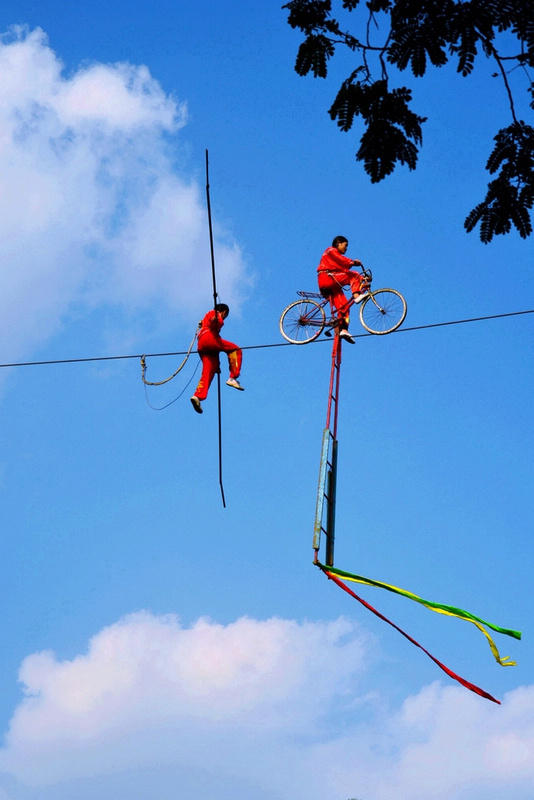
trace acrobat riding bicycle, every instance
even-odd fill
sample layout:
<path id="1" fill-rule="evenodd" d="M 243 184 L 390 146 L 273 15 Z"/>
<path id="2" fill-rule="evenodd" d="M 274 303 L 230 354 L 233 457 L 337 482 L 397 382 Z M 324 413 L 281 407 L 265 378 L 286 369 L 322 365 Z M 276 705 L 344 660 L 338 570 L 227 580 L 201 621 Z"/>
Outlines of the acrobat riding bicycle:
<path id="1" fill-rule="evenodd" d="M 326 317 L 325 308 L 329 303 L 328 297 L 323 297 L 319 292 L 296 292 L 302 298 L 290 304 L 282 313 L 280 320 L 280 330 L 283 337 L 292 344 L 304 344 L 316 340 L 326 327 L 325 334 L 329 336 L 340 324 L 340 317 Z M 369 333 L 381 335 L 393 332 L 401 325 L 406 316 L 407 306 L 405 299 L 398 291 L 388 288 L 371 291 L 372 275 L 371 269 L 362 269 L 362 285 L 368 293 L 361 302 L 359 317 L 362 325 Z M 356 301 L 351 296 L 343 308 L 337 311 L 341 314 L 346 314 Z"/>

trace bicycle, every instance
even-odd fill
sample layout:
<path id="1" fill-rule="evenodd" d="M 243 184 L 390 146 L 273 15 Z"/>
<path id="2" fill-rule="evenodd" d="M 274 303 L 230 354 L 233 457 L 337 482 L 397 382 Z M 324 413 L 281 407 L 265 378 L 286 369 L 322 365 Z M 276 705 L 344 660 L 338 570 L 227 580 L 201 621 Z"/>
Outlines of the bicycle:
<path id="1" fill-rule="evenodd" d="M 339 320 L 336 316 L 327 319 L 324 308 L 330 300 L 318 292 L 297 291 L 302 299 L 292 302 L 282 313 L 279 324 L 282 336 L 288 341 L 294 344 L 305 344 L 316 340 L 326 327 L 325 335 L 332 336 L 332 330 L 339 326 Z M 361 302 L 359 315 L 362 326 L 371 334 L 382 335 L 395 331 L 404 321 L 407 311 L 407 305 L 405 299 L 397 290 L 386 288 L 371 291 L 372 273 L 371 269 L 362 269 L 362 291 L 368 291 L 368 295 Z M 340 311 L 344 315 L 356 303 L 352 297 L 347 299 L 346 303 Z"/>

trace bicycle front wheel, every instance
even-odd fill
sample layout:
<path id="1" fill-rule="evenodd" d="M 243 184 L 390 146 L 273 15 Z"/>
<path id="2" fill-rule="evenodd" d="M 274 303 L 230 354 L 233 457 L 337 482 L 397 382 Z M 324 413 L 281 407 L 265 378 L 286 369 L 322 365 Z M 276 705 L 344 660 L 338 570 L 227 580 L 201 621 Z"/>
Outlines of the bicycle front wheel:
<path id="1" fill-rule="evenodd" d="M 305 299 L 296 301 L 287 307 L 283 312 L 280 318 L 280 330 L 283 337 L 288 341 L 294 344 L 304 344 L 315 340 L 321 333 L 325 325 L 325 315 L 323 307 L 318 302 L 308 299 Z"/>
<path id="2" fill-rule="evenodd" d="M 407 310 L 406 300 L 397 290 L 386 288 L 374 291 L 363 301 L 360 310 L 360 320 L 363 327 L 372 334 L 383 335 L 394 331 L 401 325 L 405 318 Z"/>

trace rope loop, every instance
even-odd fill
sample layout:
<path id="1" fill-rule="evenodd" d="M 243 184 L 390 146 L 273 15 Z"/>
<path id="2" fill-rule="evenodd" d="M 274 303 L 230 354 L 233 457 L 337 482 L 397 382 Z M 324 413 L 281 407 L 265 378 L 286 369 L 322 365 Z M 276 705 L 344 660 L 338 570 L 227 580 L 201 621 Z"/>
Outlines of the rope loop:
<path id="1" fill-rule="evenodd" d="M 155 382 L 150 382 L 146 380 L 146 374 L 147 368 L 145 355 L 142 355 L 140 361 L 141 364 L 142 380 L 145 386 L 160 386 L 166 384 L 179 374 L 187 362 L 188 360 L 198 335 L 198 328 L 195 333 L 185 357 L 180 365 L 174 373 L 164 380 Z"/>

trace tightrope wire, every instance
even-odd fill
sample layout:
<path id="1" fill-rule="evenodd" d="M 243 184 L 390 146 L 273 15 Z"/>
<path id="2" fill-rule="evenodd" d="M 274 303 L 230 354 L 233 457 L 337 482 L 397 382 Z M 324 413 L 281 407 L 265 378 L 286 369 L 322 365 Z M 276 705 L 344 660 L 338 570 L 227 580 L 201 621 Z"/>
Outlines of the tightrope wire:
<path id="1" fill-rule="evenodd" d="M 25 362 L 16 362 L 0 364 L 0 368 L 7 368 L 81 363 L 105 361 L 148 358 L 170 357 L 187 355 L 187 351 L 174 351 L 176 352 L 134 354 L 65 359 Z M 409 327 L 402 327 L 387 336 L 406 332 L 423 330 L 433 328 L 492 320 L 534 313 L 534 309 L 521 311 L 513 312 L 435 323 Z M 244 346 L 241 350 L 250 350 L 282 347 L 301 346 L 286 342 Z M 352 334 L 353 338 L 365 338 L 375 335 L 368 333 Z M 318 339 L 309 343 L 314 344 L 329 342 L 329 339 Z"/>

